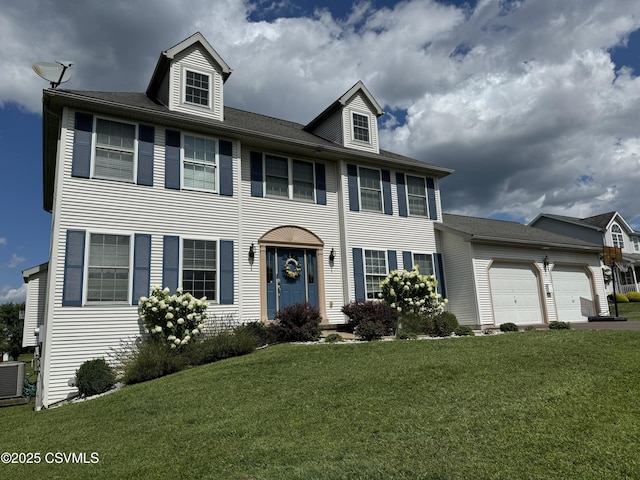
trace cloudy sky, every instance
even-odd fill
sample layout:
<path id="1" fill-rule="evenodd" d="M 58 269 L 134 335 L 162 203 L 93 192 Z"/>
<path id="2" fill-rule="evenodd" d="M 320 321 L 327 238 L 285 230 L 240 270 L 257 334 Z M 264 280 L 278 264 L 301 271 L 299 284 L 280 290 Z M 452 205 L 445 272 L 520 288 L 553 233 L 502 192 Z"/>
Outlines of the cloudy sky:
<path id="1" fill-rule="evenodd" d="M 37 61 L 73 60 L 72 79 L 59 88 L 118 91 L 145 91 L 159 54 L 199 30 L 234 71 L 225 86 L 225 104 L 305 124 L 361 79 L 387 112 L 380 119 L 382 148 L 457 170 L 441 183 L 443 209 L 447 212 L 528 222 L 541 212 L 584 217 L 615 210 L 640 231 L 640 3 L 636 0 L 602 0 L 484 0 L 464 2 L 452 0 L 374 0 L 351 3 L 345 0 L 108 0 L 23 0 L 4 3 L 0 16 L 0 146 L 2 171 L 0 241 L 0 303 L 25 300 L 21 271 L 48 260 L 50 215 L 42 210 L 41 137 L 41 90 L 49 85 L 31 70 Z"/>

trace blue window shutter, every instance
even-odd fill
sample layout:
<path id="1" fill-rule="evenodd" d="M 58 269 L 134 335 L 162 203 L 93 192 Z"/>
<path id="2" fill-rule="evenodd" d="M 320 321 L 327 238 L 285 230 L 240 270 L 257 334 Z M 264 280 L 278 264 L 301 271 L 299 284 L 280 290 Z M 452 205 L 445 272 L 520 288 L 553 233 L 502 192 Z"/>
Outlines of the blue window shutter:
<path id="1" fill-rule="evenodd" d="M 62 301 L 62 306 L 82 306 L 83 290 L 84 262 L 86 234 L 85 230 L 68 230 L 66 236 L 65 262 L 64 269 L 63 294 Z"/>
<path id="2" fill-rule="evenodd" d="M 325 164 L 321 163 L 315 163 L 315 173 L 316 195 L 316 204 L 326 205 L 327 202 L 326 197 L 326 181 Z"/>
<path id="3" fill-rule="evenodd" d="M 429 217 L 434 220 L 437 220 L 437 209 L 435 191 L 435 184 L 433 178 L 426 177 L 427 189 L 427 193 L 429 208 Z"/>
<path id="4" fill-rule="evenodd" d="M 75 113 L 75 129 L 73 147 L 72 176 L 86 178 L 90 178 L 90 171 L 92 147 L 93 121 L 93 115 L 77 112 Z"/>
<path id="5" fill-rule="evenodd" d="M 219 303 L 229 305 L 234 303 L 234 242 L 229 240 L 220 240 L 219 256 L 220 276 L 220 296 Z"/>
<path id="6" fill-rule="evenodd" d="M 150 291 L 150 272 L 151 250 L 151 235 L 145 234 L 135 234 L 133 269 L 133 276 L 132 305 L 137 305 L 140 297 L 149 295 Z"/>
<path id="7" fill-rule="evenodd" d="M 351 211 L 360 211 L 359 204 L 358 177 L 358 170 L 356 165 L 348 164 L 347 167 L 348 183 L 349 205 Z"/>
<path id="8" fill-rule="evenodd" d="M 413 261 L 412 256 L 412 252 L 410 251 L 403 251 L 402 255 L 403 257 L 403 266 L 404 270 L 411 271 L 412 267 L 413 267 L 412 263 Z"/>
<path id="9" fill-rule="evenodd" d="M 387 251 L 388 263 L 388 271 L 396 270 L 398 269 L 397 260 L 397 254 L 395 250 L 389 250 Z"/>
<path id="10" fill-rule="evenodd" d="M 381 170 L 382 182 L 382 189 L 384 205 L 384 213 L 388 215 L 393 215 L 392 198 L 391 191 L 390 174 L 390 170 Z"/>
<path id="11" fill-rule="evenodd" d="M 233 145 L 232 142 L 225 140 L 219 140 L 219 154 L 220 176 L 220 189 L 219 191 L 220 195 L 233 196 L 233 162 L 232 149 Z"/>
<path id="12" fill-rule="evenodd" d="M 403 173 L 397 172 L 396 175 L 396 180 L 398 203 L 399 215 L 402 217 L 408 217 L 407 200 L 406 191 L 405 176 Z"/>
<path id="13" fill-rule="evenodd" d="M 139 124 L 138 147 L 138 157 L 137 180 L 137 184 L 153 186 L 154 152 L 155 128 L 151 126 Z"/>
<path id="14" fill-rule="evenodd" d="M 441 294 L 443 298 L 446 298 L 446 292 L 445 283 L 444 270 L 442 258 L 442 254 L 438 253 L 433 253 L 434 265 L 434 270 L 438 284 L 437 288 L 437 292 Z"/>
<path id="15" fill-rule="evenodd" d="M 366 299 L 365 279 L 363 259 L 363 250 L 360 248 L 353 248 L 353 264 L 354 278 L 355 300 L 358 301 L 365 301 Z"/>
<path id="16" fill-rule="evenodd" d="M 180 136 L 180 132 L 171 130 L 166 130 L 165 143 L 165 188 L 176 189 L 180 189 L 180 181 L 181 177 L 180 172 L 181 168 L 180 161 L 180 149 L 181 143 Z"/>
<path id="17" fill-rule="evenodd" d="M 256 197 L 263 197 L 263 174 L 262 153 L 251 151 L 250 154 L 250 165 L 251 187 L 251 196 Z"/>
<path id="18" fill-rule="evenodd" d="M 163 272 L 162 287 L 168 287 L 172 292 L 176 290 L 178 286 L 179 276 L 179 264 L 180 240 L 178 236 L 163 236 Z"/>

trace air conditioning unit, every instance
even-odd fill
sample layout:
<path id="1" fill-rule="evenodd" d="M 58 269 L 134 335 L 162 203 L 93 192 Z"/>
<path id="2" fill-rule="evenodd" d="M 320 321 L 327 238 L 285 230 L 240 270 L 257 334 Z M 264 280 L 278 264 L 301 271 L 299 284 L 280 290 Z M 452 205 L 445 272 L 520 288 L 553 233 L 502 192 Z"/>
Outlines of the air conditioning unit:
<path id="1" fill-rule="evenodd" d="M 25 362 L 2 362 L 0 365 L 0 399 L 5 398 L 20 397 L 22 394 L 25 372 Z"/>

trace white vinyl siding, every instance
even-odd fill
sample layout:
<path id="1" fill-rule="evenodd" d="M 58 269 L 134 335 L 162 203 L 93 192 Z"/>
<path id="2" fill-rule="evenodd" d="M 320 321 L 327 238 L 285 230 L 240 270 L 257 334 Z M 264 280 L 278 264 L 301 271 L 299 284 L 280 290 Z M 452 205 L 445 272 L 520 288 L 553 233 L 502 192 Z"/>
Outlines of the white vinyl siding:
<path id="1" fill-rule="evenodd" d="M 381 290 L 380 284 L 384 279 L 388 273 L 386 251 L 370 250 L 364 250 L 365 274 L 366 298 L 371 300 L 374 299 L 378 299 L 378 294 Z"/>
<path id="2" fill-rule="evenodd" d="M 130 248 L 130 237 L 123 235 L 99 234 L 94 233 L 90 235 L 87 276 L 88 280 L 87 291 L 87 302 L 128 302 L 129 292 Z"/>
<path id="3" fill-rule="evenodd" d="M 413 215 L 429 217 L 428 208 L 427 197 L 426 182 L 424 177 L 419 177 L 407 175 L 406 180 L 409 215 Z"/>
<path id="4" fill-rule="evenodd" d="M 382 191 L 380 174 L 380 170 L 367 168 L 363 167 L 359 167 L 359 176 L 360 198 L 361 206 L 362 210 L 377 211 L 382 212 Z"/>
<path id="5" fill-rule="evenodd" d="M 185 292 L 190 292 L 194 297 L 199 298 L 206 296 L 209 301 L 217 301 L 217 241 L 212 241 L 183 239 L 183 245 L 182 284 Z"/>
<path id="6" fill-rule="evenodd" d="M 196 189 L 217 192 L 217 140 L 187 135 L 184 135 L 183 162 L 183 187 L 189 189 Z"/>
<path id="7" fill-rule="evenodd" d="M 134 178 L 134 160 L 136 129 L 135 125 L 98 118 L 96 122 L 94 169 L 94 177 L 121 180 L 132 182 Z"/>

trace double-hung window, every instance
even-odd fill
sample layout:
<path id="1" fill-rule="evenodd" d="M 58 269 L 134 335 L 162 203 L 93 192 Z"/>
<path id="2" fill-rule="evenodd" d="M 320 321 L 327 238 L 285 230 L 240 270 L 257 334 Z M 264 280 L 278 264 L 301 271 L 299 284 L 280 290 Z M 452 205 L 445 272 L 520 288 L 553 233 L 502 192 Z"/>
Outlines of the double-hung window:
<path id="1" fill-rule="evenodd" d="M 425 178 L 407 175 L 406 179 L 409 214 L 419 216 L 428 216 L 427 192 L 426 189 Z"/>
<path id="2" fill-rule="evenodd" d="M 186 70 L 185 75 L 185 102 L 188 103 L 208 107 L 209 105 L 209 99 L 210 79 L 209 75 L 196 72 L 190 70 Z"/>
<path id="3" fill-rule="evenodd" d="M 621 229 L 618 225 L 613 225 L 611 231 L 612 229 L 612 238 L 614 247 L 618 247 L 622 249 L 624 248 L 624 241 Z"/>
<path id="4" fill-rule="evenodd" d="M 640 251 L 640 241 L 637 237 L 633 237 L 634 250 L 637 252 L 638 251 Z"/>
<path id="5" fill-rule="evenodd" d="M 95 150 L 94 173 L 94 177 L 129 181 L 133 181 L 134 177 L 134 149 L 136 130 L 134 125 L 99 118 L 96 121 L 96 145 Z"/>
<path id="6" fill-rule="evenodd" d="M 368 143 L 370 142 L 369 127 L 369 119 L 367 116 L 359 114 L 354 112 L 352 113 L 353 129 L 353 136 L 354 140 Z"/>
<path id="7" fill-rule="evenodd" d="M 129 289 L 130 251 L 130 237 L 125 235 L 99 234 L 90 234 L 88 271 L 87 302 L 127 302 Z"/>
<path id="8" fill-rule="evenodd" d="M 310 162 L 271 155 L 266 154 L 265 157 L 265 188 L 266 196 L 273 197 L 290 198 L 299 200 L 314 201 L 314 164 Z"/>
<path id="9" fill-rule="evenodd" d="M 183 169 L 184 174 L 183 186 L 187 188 L 211 191 L 216 191 L 217 187 L 216 177 L 217 173 L 217 141 L 213 139 L 209 139 L 195 136 L 185 135 L 184 140 Z"/>
<path id="10" fill-rule="evenodd" d="M 364 250 L 365 270 L 366 296 L 367 299 L 378 299 L 378 295 L 381 291 L 380 283 L 384 280 L 388 272 L 387 266 L 386 251 L 370 250 Z"/>
<path id="11" fill-rule="evenodd" d="M 216 289 L 217 281 L 217 241 L 183 239 L 183 246 L 182 271 L 182 283 L 184 291 L 190 292 L 195 298 L 200 298 L 206 296 L 208 300 L 217 301 Z"/>
<path id="12" fill-rule="evenodd" d="M 411 268 L 417 264 L 420 275 L 431 275 L 434 273 L 433 268 L 433 260 L 431 254 L 425 254 L 413 253 L 413 265 L 411 265 Z M 408 268 L 405 266 L 406 270 Z"/>
<path id="13" fill-rule="evenodd" d="M 363 210 L 378 211 L 382 212 L 382 195 L 380 175 L 380 170 L 361 167 L 359 169 L 360 191 L 361 204 Z"/>

